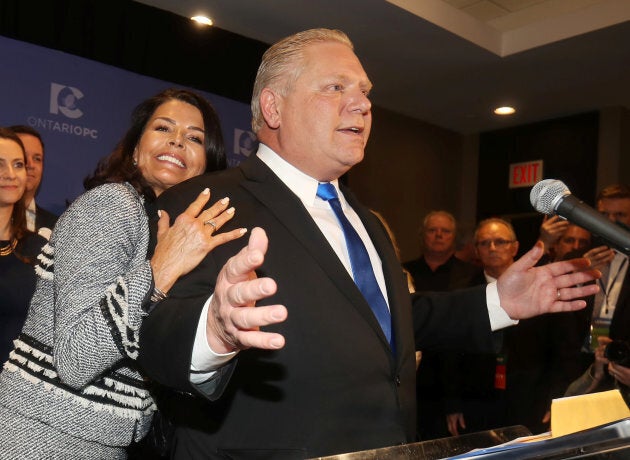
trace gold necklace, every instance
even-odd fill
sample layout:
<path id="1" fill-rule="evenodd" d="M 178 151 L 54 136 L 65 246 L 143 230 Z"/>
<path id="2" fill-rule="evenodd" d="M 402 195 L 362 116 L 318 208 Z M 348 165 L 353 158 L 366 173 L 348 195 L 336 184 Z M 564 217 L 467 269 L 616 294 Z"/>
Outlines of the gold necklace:
<path id="1" fill-rule="evenodd" d="M 5 256 L 9 255 L 13 252 L 17 245 L 17 239 L 13 238 L 6 246 L 0 247 L 0 256 Z"/>

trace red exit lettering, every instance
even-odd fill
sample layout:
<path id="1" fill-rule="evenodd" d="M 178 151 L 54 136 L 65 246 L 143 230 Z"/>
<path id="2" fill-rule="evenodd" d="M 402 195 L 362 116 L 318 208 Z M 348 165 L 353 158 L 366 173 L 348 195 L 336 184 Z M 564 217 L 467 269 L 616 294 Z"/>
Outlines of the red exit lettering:
<path id="1" fill-rule="evenodd" d="M 531 186 L 538 182 L 542 177 L 542 160 L 524 163 L 518 163 L 510 165 L 510 174 L 509 187 L 513 188 Z"/>

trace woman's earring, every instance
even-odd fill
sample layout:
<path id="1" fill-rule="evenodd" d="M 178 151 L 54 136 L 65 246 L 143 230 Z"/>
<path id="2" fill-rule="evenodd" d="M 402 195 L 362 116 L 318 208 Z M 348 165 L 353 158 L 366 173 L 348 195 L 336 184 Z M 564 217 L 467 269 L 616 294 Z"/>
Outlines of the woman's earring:
<path id="1" fill-rule="evenodd" d="M 137 166 L 138 163 L 136 158 L 133 158 L 133 166 Z"/>

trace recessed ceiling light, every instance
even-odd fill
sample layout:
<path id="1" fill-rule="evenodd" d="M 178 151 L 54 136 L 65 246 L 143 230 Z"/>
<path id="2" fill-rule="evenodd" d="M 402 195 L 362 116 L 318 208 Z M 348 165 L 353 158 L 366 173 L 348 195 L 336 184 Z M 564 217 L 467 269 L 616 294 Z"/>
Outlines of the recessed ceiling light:
<path id="1" fill-rule="evenodd" d="M 190 18 L 190 19 L 200 24 L 208 26 L 212 26 L 213 25 L 213 21 L 209 18 L 205 16 L 194 16 Z"/>
<path id="2" fill-rule="evenodd" d="M 507 106 L 502 106 L 504 107 L 499 107 L 495 109 L 494 108 L 494 113 L 498 115 L 503 115 L 503 116 L 507 115 L 511 115 L 515 113 L 516 111 L 513 107 Z"/>

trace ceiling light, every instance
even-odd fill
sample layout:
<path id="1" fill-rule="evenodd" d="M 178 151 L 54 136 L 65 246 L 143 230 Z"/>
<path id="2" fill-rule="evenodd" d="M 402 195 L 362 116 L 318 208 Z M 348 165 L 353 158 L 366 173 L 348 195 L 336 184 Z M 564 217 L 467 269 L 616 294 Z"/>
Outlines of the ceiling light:
<path id="1" fill-rule="evenodd" d="M 209 18 L 205 16 L 194 16 L 190 18 L 190 19 L 200 24 L 208 26 L 212 26 L 213 25 L 213 21 Z"/>
<path id="2" fill-rule="evenodd" d="M 515 113 L 516 111 L 513 107 L 507 106 L 502 106 L 504 107 L 499 107 L 495 109 L 494 108 L 494 113 L 498 115 L 506 116 L 507 115 L 511 115 Z"/>

